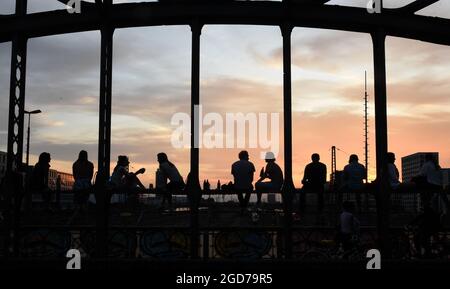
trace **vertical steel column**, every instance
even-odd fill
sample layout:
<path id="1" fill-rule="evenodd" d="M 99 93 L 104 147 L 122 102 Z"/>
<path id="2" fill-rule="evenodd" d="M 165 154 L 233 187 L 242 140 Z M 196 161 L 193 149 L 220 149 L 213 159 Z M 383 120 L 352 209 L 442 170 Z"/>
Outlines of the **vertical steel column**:
<path id="1" fill-rule="evenodd" d="M 292 254 L 292 205 L 294 193 L 294 187 L 292 173 L 292 103 L 291 66 L 291 35 L 293 27 L 289 24 L 284 24 L 280 27 L 282 32 L 283 42 L 283 91 L 284 89 L 283 100 L 284 126 L 284 157 L 285 177 L 282 194 L 285 213 L 285 236 L 286 258 L 291 258 Z"/>
<path id="2" fill-rule="evenodd" d="M 11 237 L 11 229 L 13 229 L 14 243 L 14 254 L 18 253 L 19 220 L 20 216 L 20 206 L 23 190 L 20 172 L 26 171 L 22 166 L 23 154 L 24 107 L 25 103 L 26 71 L 27 49 L 27 37 L 21 34 L 15 34 L 13 37 L 11 59 L 10 82 L 9 116 L 8 129 L 7 160 L 6 174 L 7 178 L 6 206 L 4 231 L 5 237 L 5 256 L 9 255 L 10 251 Z M 15 15 L 19 17 L 25 16 L 27 12 L 27 0 L 16 0 Z"/>
<path id="3" fill-rule="evenodd" d="M 11 65 L 10 86 L 9 121 L 8 130 L 8 144 L 7 149 L 8 153 L 7 162 L 7 171 L 11 172 L 19 169 L 22 164 L 23 144 L 24 113 L 26 73 L 27 43 L 27 39 L 24 35 L 15 34 L 12 43 Z M 16 0 L 16 16 L 20 17 L 26 15 L 27 9 L 27 0 Z"/>
<path id="4" fill-rule="evenodd" d="M 188 188 L 187 192 L 190 203 L 191 239 L 191 249 L 190 247 L 191 258 L 198 258 L 199 254 L 198 250 L 200 242 L 199 235 L 199 231 L 198 208 L 201 197 L 201 189 L 199 179 L 199 111 L 198 107 L 199 103 L 200 79 L 200 40 L 202 25 L 196 20 L 191 23 L 192 39 L 192 47 L 191 78 L 191 137 L 190 160 L 190 173 L 187 186 Z"/>
<path id="5" fill-rule="evenodd" d="M 190 167 L 191 176 L 195 179 L 199 179 L 199 116 L 199 110 L 194 107 L 199 106 L 200 74 L 200 40 L 202 25 L 195 21 L 191 26 L 192 36 L 192 47 L 191 78 L 191 132 Z"/>
<path id="6" fill-rule="evenodd" d="M 100 75 L 99 120 L 99 136 L 98 159 L 98 176 L 96 182 L 97 223 L 96 242 L 96 253 L 97 257 L 103 257 L 107 256 L 108 248 L 108 234 L 109 208 L 110 198 L 109 194 L 105 189 L 105 185 L 110 174 L 111 127 L 112 93 L 112 69 L 113 47 L 113 38 L 114 28 L 110 26 L 108 19 L 110 10 L 112 6 L 112 0 L 104 0 L 101 6 L 101 14 L 103 18 L 103 26 L 101 30 L 101 52 Z"/>
<path id="7" fill-rule="evenodd" d="M 378 178 L 382 177 L 383 168 L 386 164 L 386 155 L 388 151 L 387 122 L 387 100 L 386 93 L 387 95 L 386 76 L 385 51 L 385 40 L 386 36 L 383 31 L 377 30 L 371 34 L 373 43 L 374 67 L 375 95 L 375 116 L 376 150 L 376 160 L 377 176 Z"/>
<path id="8" fill-rule="evenodd" d="M 379 29 L 371 33 L 373 45 L 374 65 L 375 97 L 375 122 L 376 144 L 376 159 L 377 179 L 379 185 L 376 198 L 377 202 L 377 227 L 380 247 L 383 251 L 381 256 L 388 257 L 390 253 L 389 239 L 390 207 L 390 188 L 386 178 L 387 170 L 387 166 L 386 157 L 388 150 L 387 121 L 387 98 L 385 52 L 385 41 L 386 35 L 383 30 Z"/>
<path id="9" fill-rule="evenodd" d="M 105 26 L 101 31 L 101 56 L 100 79 L 100 90 L 99 113 L 99 136 L 98 159 L 98 171 L 103 173 L 105 177 L 109 177 L 110 171 L 110 161 L 111 139 L 111 116 L 112 96 L 111 98 L 112 90 L 112 77 L 113 37 L 114 29 Z"/>

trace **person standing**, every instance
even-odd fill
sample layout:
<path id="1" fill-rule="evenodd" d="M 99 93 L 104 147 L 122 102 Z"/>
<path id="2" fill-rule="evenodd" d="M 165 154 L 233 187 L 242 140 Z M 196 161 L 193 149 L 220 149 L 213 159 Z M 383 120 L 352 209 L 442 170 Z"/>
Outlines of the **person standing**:
<path id="1" fill-rule="evenodd" d="M 342 212 L 340 215 L 339 220 L 338 243 L 342 244 L 344 251 L 348 251 L 355 245 L 355 241 L 359 239 L 359 229 L 360 223 L 358 219 L 354 215 L 354 206 L 352 202 L 346 201 L 342 205 Z"/>
<path id="2" fill-rule="evenodd" d="M 304 172 L 304 176 L 302 180 L 303 187 L 300 199 L 300 211 L 304 210 L 306 203 L 306 193 L 316 193 L 318 197 L 318 201 L 317 205 L 319 211 L 322 211 L 324 206 L 324 186 L 326 182 L 326 176 L 327 170 L 326 165 L 320 162 L 320 155 L 317 153 L 313 153 L 311 157 L 312 162 L 306 165 Z"/>
<path id="3" fill-rule="evenodd" d="M 73 163 L 72 170 L 73 175 L 74 179 L 74 184 L 73 186 L 75 202 L 76 203 L 82 206 L 86 203 L 89 197 L 92 184 L 91 182 L 93 177 L 94 171 L 94 167 L 93 163 L 88 160 L 88 153 L 83 150 L 79 152 L 78 159 Z"/>
<path id="4" fill-rule="evenodd" d="M 52 191 L 49 187 L 49 175 L 51 156 L 48 152 L 44 152 L 40 154 L 38 161 L 33 168 L 30 181 L 30 188 L 33 193 L 41 194 L 44 203 L 47 210 L 51 210 L 50 206 L 51 202 L 52 195 Z"/>
<path id="5" fill-rule="evenodd" d="M 234 178 L 234 187 L 238 195 L 239 202 L 242 210 L 243 210 L 247 207 L 253 188 L 253 180 L 254 176 L 255 168 L 253 163 L 249 161 L 249 155 L 247 151 L 241 151 L 238 156 L 240 159 L 232 164 L 231 173 Z M 245 194 L 245 197 L 242 195 Z"/>

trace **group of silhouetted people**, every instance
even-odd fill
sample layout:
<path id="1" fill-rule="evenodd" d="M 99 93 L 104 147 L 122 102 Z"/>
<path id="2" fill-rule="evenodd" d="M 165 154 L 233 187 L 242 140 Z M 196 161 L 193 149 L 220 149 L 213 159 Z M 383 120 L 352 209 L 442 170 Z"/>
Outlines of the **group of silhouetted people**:
<path id="1" fill-rule="evenodd" d="M 255 188 L 257 199 L 257 205 L 261 204 L 262 193 L 276 193 L 281 191 L 284 181 L 282 169 L 276 162 L 275 155 L 271 152 L 267 152 L 265 156 L 266 166 L 260 170 L 260 177 L 253 187 L 254 175 L 256 170 L 254 165 L 249 159 L 248 151 L 241 151 L 238 156 L 239 160 L 232 164 L 231 171 L 234 181 L 232 188 L 238 195 L 239 202 L 242 208 L 247 207 L 252 193 Z M 427 192 L 442 192 L 442 176 L 440 176 L 440 168 L 431 154 L 426 156 L 426 160 L 417 176 L 409 183 L 400 183 L 399 178 L 399 173 L 395 163 L 395 154 L 389 152 L 386 157 L 387 163 L 386 177 L 388 184 L 393 191 L 403 192 L 415 187 L 421 191 L 421 200 L 424 206 L 429 205 L 433 195 Z M 312 162 L 306 165 L 302 182 L 302 186 L 299 203 L 301 212 L 306 206 L 306 194 L 313 193 L 317 195 L 317 209 L 322 212 L 324 205 L 324 195 L 327 172 L 327 166 L 320 161 L 320 154 L 314 153 L 311 157 Z M 359 161 L 357 155 L 351 154 L 347 165 L 344 167 L 342 181 L 339 187 L 335 188 L 338 204 L 342 204 L 342 196 L 345 192 L 354 194 L 358 208 L 361 209 L 361 194 L 368 191 L 368 184 L 363 183 L 367 176 L 367 169 Z M 156 189 L 163 192 L 163 206 L 166 200 L 170 207 L 172 203 L 172 193 L 183 190 L 185 183 L 176 166 L 170 162 L 166 153 L 158 153 L 157 158 L 159 165 L 156 175 Z M 86 203 L 91 192 L 94 173 L 94 164 L 88 160 L 88 153 L 82 149 L 79 154 L 78 158 L 73 164 L 72 169 L 74 180 L 75 202 L 81 204 Z M 118 191 L 130 191 L 146 189 L 137 176 L 144 173 L 146 169 L 141 169 L 135 172 L 129 172 L 129 160 L 127 156 L 120 155 L 109 180 L 108 185 Z M 48 181 L 51 157 L 49 153 L 42 152 L 31 174 L 29 186 L 30 191 L 34 193 L 40 193 L 44 202 L 48 207 L 53 192 L 49 187 Z M 438 195 L 443 201 L 448 208 L 448 200 L 444 192 Z"/>
<path id="2" fill-rule="evenodd" d="M 386 165 L 381 172 L 387 185 L 392 192 L 419 192 L 423 212 L 410 224 L 417 225 L 419 229 L 414 239 L 416 247 L 423 248 L 427 253 L 430 249 L 428 239 L 439 230 L 439 209 L 436 204 L 444 204 L 444 214 L 449 208 L 449 202 L 446 194 L 443 189 L 441 169 L 432 154 L 427 154 L 423 165 L 420 170 L 419 174 L 407 183 L 400 182 L 400 175 L 395 163 L 396 158 L 394 153 L 389 152 L 386 156 Z M 248 206 L 251 195 L 255 188 L 257 199 L 256 205 L 261 205 L 262 193 L 280 193 L 284 183 L 283 171 L 276 162 L 275 155 L 271 152 L 267 152 L 265 156 L 266 165 L 260 171 L 260 177 L 253 187 L 255 168 L 247 151 L 241 151 L 238 156 L 239 160 L 233 163 L 231 167 L 231 173 L 235 182 L 230 184 L 231 188 L 237 194 L 242 211 Z M 351 154 L 347 165 L 343 169 L 342 180 L 339 186 L 334 188 L 337 204 L 341 207 L 339 239 L 347 246 L 352 231 L 359 227 L 359 223 L 354 214 L 354 202 L 342 201 L 343 193 L 351 193 L 355 195 L 357 207 L 361 209 L 361 195 L 365 192 L 374 191 L 374 185 L 379 186 L 379 179 L 369 185 L 363 181 L 367 178 L 367 169 L 360 163 L 357 155 Z M 326 164 L 321 163 L 319 154 L 315 153 L 311 157 L 311 163 L 307 164 L 305 168 L 299 202 L 299 211 L 304 210 L 306 205 L 306 194 L 313 193 L 317 195 L 317 209 L 322 212 L 324 206 L 324 196 L 327 172 Z M 183 190 L 186 184 L 177 168 L 168 158 L 167 153 L 160 153 L 156 155 L 159 167 L 156 173 L 156 189 L 163 195 L 162 206 L 167 202 L 170 209 L 172 208 L 172 195 Z M 79 154 L 78 158 L 73 164 L 72 169 L 74 180 L 73 187 L 75 204 L 86 205 L 93 195 L 94 164 L 89 161 L 87 152 L 83 150 Z M 129 170 L 130 162 L 127 156 L 120 155 L 106 187 L 117 193 L 132 193 L 147 190 L 137 176 L 144 173 L 146 169 L 141 169 L 135 172 Z M 40 194 L 47 209 L 50 209 L 53 192 L 49 185 L 49 174 L 51 158 L 50 153 L 42 152 L 29 177 L 28 189 L 31 194 Z"/>
<path id="3" fill-rule="evenodd" d="M 87 204 L 88 200 L 95 203 L 95 198 L 93 192 L 94 165 L 88 158 L 88 153 L 82 149 L 79 154 L 78 159 L 72 164 L 72 170 L 74 181 L 73 187 L 74 195 L 74 202 L 82 207 Z M 112 194 L 111 202 L 121 202 L 120 193 L 131 193 L 146 189 L 138 177 L 138 175 L 144 173 L 146 169 L 141 169 L 135 172 L 128 171 L 130 163 L 127 156 L 120 155 L 107 184 L 106 188 L 120 194 Z M 49 174 L 51 158 L 50 153 L 44 152 L 40 154 L 39 159 L 33 168 L 30 177 L 29 190 L 31 194 L 40 194 L 46 209 L 51 210 L 51 202 L 54 192 L 49 185 Z M 171 206 L 171 192 L 184 188 L 184 181 L 174 164 L 169 161 L 166 153 L 159 153 L 156 158 L 159 163 L 159 176 L 162 181 L 158 183 L 158 189 L 167 192 L 164 196 L 163 203 L 166 199 Z"/>
<path id="4" fill-rule="evenodd" d="M 249 161 L 249 155 L 247 151 L 241 151 L 239 154 L 239 160 L 232 164 L 231 173 L 234 178 L 233 188 L 238 195 L 239 202 L 242 208 L 244 208 L 248 205 L 251 193 L 253 190 L 253 182 L 255 170 L 255 167 L 253 163 Z M 257 205 L 261 204 L 262 194 L 264 192 L 278 192 L 281 190 L 283 183 L 283 172 L 276 162 L 275 155 L 271 152 L 267 152 L 265 156 L 266 166 L 260 170 L 260 177 L 255 184 L 255 188 L 257 193 Z"/>
<path id="5" fill-rule="evenodd" d="M 314 153 L 311 157 L 312 162 L 306 165 L 302 182 L 303 186 L 300 196 L 300 211 L 304 210 L 306 206 L 306 195 L 309 193 L 313 193 L 317 194 L 317 205 L 318 211 L 322 211 L 324 207 L 324 194 L 326 181 L 327 169 L 326 165 L 320 162 L 320 154 Z M 344 167 L 342 183 L 336 188 L 337 202 L 338 206 L 342 204 L 342 197 L 344 192 L 356 194 L 356 199 L 359 209 L 361 206 L 361 194 L 364 190 L 364 179 L 366 179 L 367 171 L 363 165 L 359 163 L 358 155 L 352 154 L 349 159 L 349 163 Z"/>

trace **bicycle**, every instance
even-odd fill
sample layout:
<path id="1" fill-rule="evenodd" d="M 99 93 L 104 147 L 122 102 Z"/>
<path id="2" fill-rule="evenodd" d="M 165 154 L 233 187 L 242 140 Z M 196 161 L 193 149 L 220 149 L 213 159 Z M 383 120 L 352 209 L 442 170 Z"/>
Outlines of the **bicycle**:
<path id="1" fill-rule="evenodd" d="M 394 239 L 394 258 L 406 260 L 427 259 L 442 259 L 446 260 L 450 259 L 450 233 L 441 229 L 440 229 L 433 233 L 426 233 L 426 231 L 418 225 L 411 223 L 403 227 L 402 233 Z M 426 246 L 428 250 L 425 249 Z"/>
<path id="2" fill-rule="evenodd" d="M 350 249 L 344 249 L 343 244 L 334 240 L 323 240 L 310 242 L 309 245 L 313 247 L 306 251 L 301 258 L 302 260 L 307 261 L 326 261 L 335 260 L 356 261 L 360 261 L 365 259 L 367 250 L 365 250 L 359 238 L 355 238 L 351 241 L 352 243 Z"/>

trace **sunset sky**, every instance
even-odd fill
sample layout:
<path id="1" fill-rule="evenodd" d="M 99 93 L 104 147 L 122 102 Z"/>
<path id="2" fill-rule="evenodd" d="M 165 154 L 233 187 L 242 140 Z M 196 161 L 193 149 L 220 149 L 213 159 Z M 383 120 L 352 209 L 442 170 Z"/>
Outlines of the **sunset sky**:
<path id="1" fill-rule="evenodd" d="M 292 51 L 294 182 L 299 187 L 303 171 L 313 152 L 319 153 L 324 163 L 330 168 L 331 146 L 337 146 L 337 166 L 340 170 L 347 163 L 349 154 L 357 153 L 363 161 L 364 144 L 363 122 L 364 70 L 368 72 L 370 132 L 370 148 L 369 173 L 374 176 L 375 164 L 372 43 L 369 35 L 338 31 L 301 28 L 295 28 L 292 35 Z M 117 29 L 114 35 L 112 143 L 112 169 L 119 154 L 129 155 L 133 170 L 145 166 L 144 184 L 154 182 L 154 174 L 157 167 L 156 154 L 161 151 L 166 152 L 185 178 L 189 169 L 189 150 L 172 148 L 170 138 L 175 127 L 169 122 L 175 112 L 190 112 L 190 90 L 191 32 L 188 26 Z M 29 39 L 26 96 L 26 110 L 41 109 L 44 113 L 32 117 L 31 162 L 35 162 L 39 152 L 47 151 L 52 154 L 52 168 L 63 171 L 69 171 L 80 150 L 85 149 L 96 166 L 97 158 L 100 33 L 98 31 Z M 388 37 L 386 43 L 387 59 L 389 150 L 397 154 L 397 166 L 401 168 L 400 157 L 420 151 L 439 151 L 441 167 L 450 167 L 450 47 L 397 38 Z M 204 112 L 216 112 L 224 116 L 228 112 L 281 113 L 280 121 L 282 125 L 282 37 L 278 27 L 260 26 L 209 26 L 203 28 L 201 41 L 201 82 L 200 97 Z M 200 154 L 200 167 L 201 179 L 208 178 L 212 184 L 231 180 L 230 168 L 241 148 L 231 149 L 201 149 Z M 0 150 L 6 151 L 11 43 L 0 43 Z M 440 1 L 417 14 L 450 18 L 450 1 Z M 29 0 L 29 13 L 65 8 L 55 0 Z M 14 0 L 1 0 L 0 14 L 13 13 Z M 250 156 L 258 171 L 265 163 L 259 157 L 259 150 L 249 150 Z M 367 1 L 332 1 L 328 4 L 365 6 Z M 384 1 L 387 7 L 399 7 L 413 1 Z M 283 167 L 283 137 L 281 133 L 279 163 Z"/>

